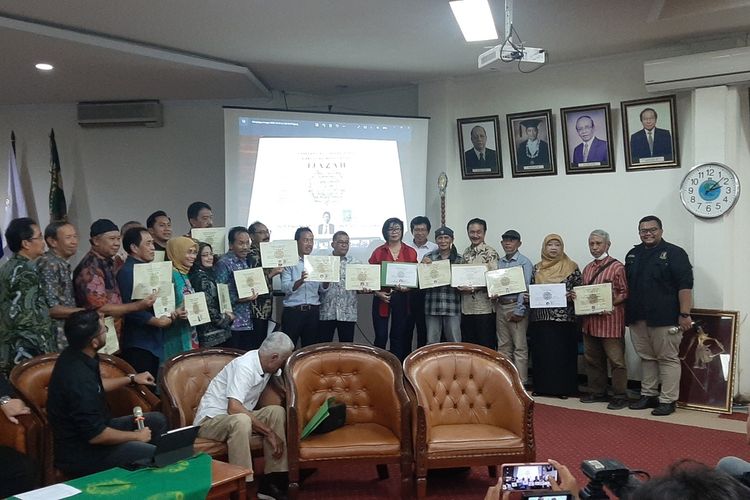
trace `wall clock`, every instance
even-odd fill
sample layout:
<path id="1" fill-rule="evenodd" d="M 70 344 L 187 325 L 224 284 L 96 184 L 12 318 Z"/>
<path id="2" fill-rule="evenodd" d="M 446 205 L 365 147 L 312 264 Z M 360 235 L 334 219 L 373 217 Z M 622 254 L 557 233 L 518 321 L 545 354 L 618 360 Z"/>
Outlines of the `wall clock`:
<path id="1" fill-rule="evenodd" d="M 680 187 L 680 195 L 682 203 L 689 212 L 698 217 L 705 218 L 716 218 L 725 214 L 735 205 L 740 193 L 740 181 L 735 172 L 729 167 L 720 163 L 712 162 L 698 165 L 691 169 L 682 180 Z"/>

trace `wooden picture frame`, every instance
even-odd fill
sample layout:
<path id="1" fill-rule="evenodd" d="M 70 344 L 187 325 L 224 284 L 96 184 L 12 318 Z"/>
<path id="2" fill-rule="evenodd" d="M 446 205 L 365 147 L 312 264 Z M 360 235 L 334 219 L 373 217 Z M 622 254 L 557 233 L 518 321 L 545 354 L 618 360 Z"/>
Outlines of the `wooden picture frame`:
<path id="1" fill-rule="evenodd" d="M 457 128 L 462 179 L 472 179 L 503 178 L 499 129 L 499 117 L 495 115 L 470 118 L 462 118 L 457 120 Z M 477 151 L 477 146 L 483 151 Z"/>
<path id="2" fill-rule="evenodd" d="M 615 172 L 614 152 L 609 103 L 604 103 L 572 107 L 561 108 L 560 112 L 565 158 L 566 174 L 573 174 L 607 172 Z"/>
<path id="3" fill-rule="evenodd" d="M 624 101 L 620 103 L 623 128 L 623 142 L 625 151 L 626 171 L 668 168 L 680 167 L 675 94 L 659 97 Z"/>
<path id="4" fill-rule="evenodd" d="M 557 170 L 552 119 L 552 113 L 550 109 L 511 114 L 506 115 L 510 147 L 511 169 L 512 177 L 525 177 L 551 175 L 557 175 Z M 535 141 L 537 145 L 532 145 Z"/>
<path id="5" fill-rule="evenodd" d="M 696 326 L 683 333 L 678 353 L 681 366 L 680 391 L 677 406 L 718 413 L 731 413 L 737 351 L 736 347 L 739 327 L 739 312 L 707 309 L 693 309 L 690 314 Z"/>

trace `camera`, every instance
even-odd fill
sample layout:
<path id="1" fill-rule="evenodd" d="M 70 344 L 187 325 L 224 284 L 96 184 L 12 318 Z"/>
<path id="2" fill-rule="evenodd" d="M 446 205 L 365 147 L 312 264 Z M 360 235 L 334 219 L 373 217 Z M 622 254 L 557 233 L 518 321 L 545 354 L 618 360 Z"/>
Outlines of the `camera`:
<path id="1" fill-rule="evenodd" d="M 623 498 L 630 492 L 636 488 L 641 483 L 632 474 L 631 470 L 617 460 L 611 459 L 591 459 L 582 461 L 581 468 L 582 472 L 591 480 L 580 492 L 580 496 L 581 500 L 590 499 L 609 499 L 603 488 L 605 485 L 619 497 Z"/>

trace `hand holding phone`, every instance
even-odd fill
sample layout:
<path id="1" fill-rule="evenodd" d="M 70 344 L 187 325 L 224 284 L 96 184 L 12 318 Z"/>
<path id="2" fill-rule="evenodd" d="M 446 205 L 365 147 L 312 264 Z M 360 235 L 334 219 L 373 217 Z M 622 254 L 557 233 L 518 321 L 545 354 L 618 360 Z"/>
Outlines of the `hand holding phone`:
<path id="1" fill-rule="evenodd" d="M 551 463 L 547 462 L 538 462 L 536 463 L 523 463 L 503 464 L 502 469 L 502 491 L 509 491 L 542 490 L 547 490 L 551 489 L 550 479 L 557 482 L 557 471 Z"/>

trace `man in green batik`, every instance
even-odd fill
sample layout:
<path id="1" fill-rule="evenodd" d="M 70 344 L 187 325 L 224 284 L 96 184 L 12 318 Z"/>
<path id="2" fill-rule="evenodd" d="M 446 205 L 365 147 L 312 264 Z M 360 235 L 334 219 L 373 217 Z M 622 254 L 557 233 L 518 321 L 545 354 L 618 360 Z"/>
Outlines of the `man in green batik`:
<path id="1" fill-rule="evenodd" d="M 24 217 L 12 220 L 5 233 L 7 245 L 14 255 L 0 267 L 0 370 L 7 373 L 17 364 L 27 359 L 41 354 L 55 351 L 55 342 L 52 333 L 48 307 L 40 282 L 34 261 L 45 252 L 45 243 L 41 230 L 33 219 Z"/>

